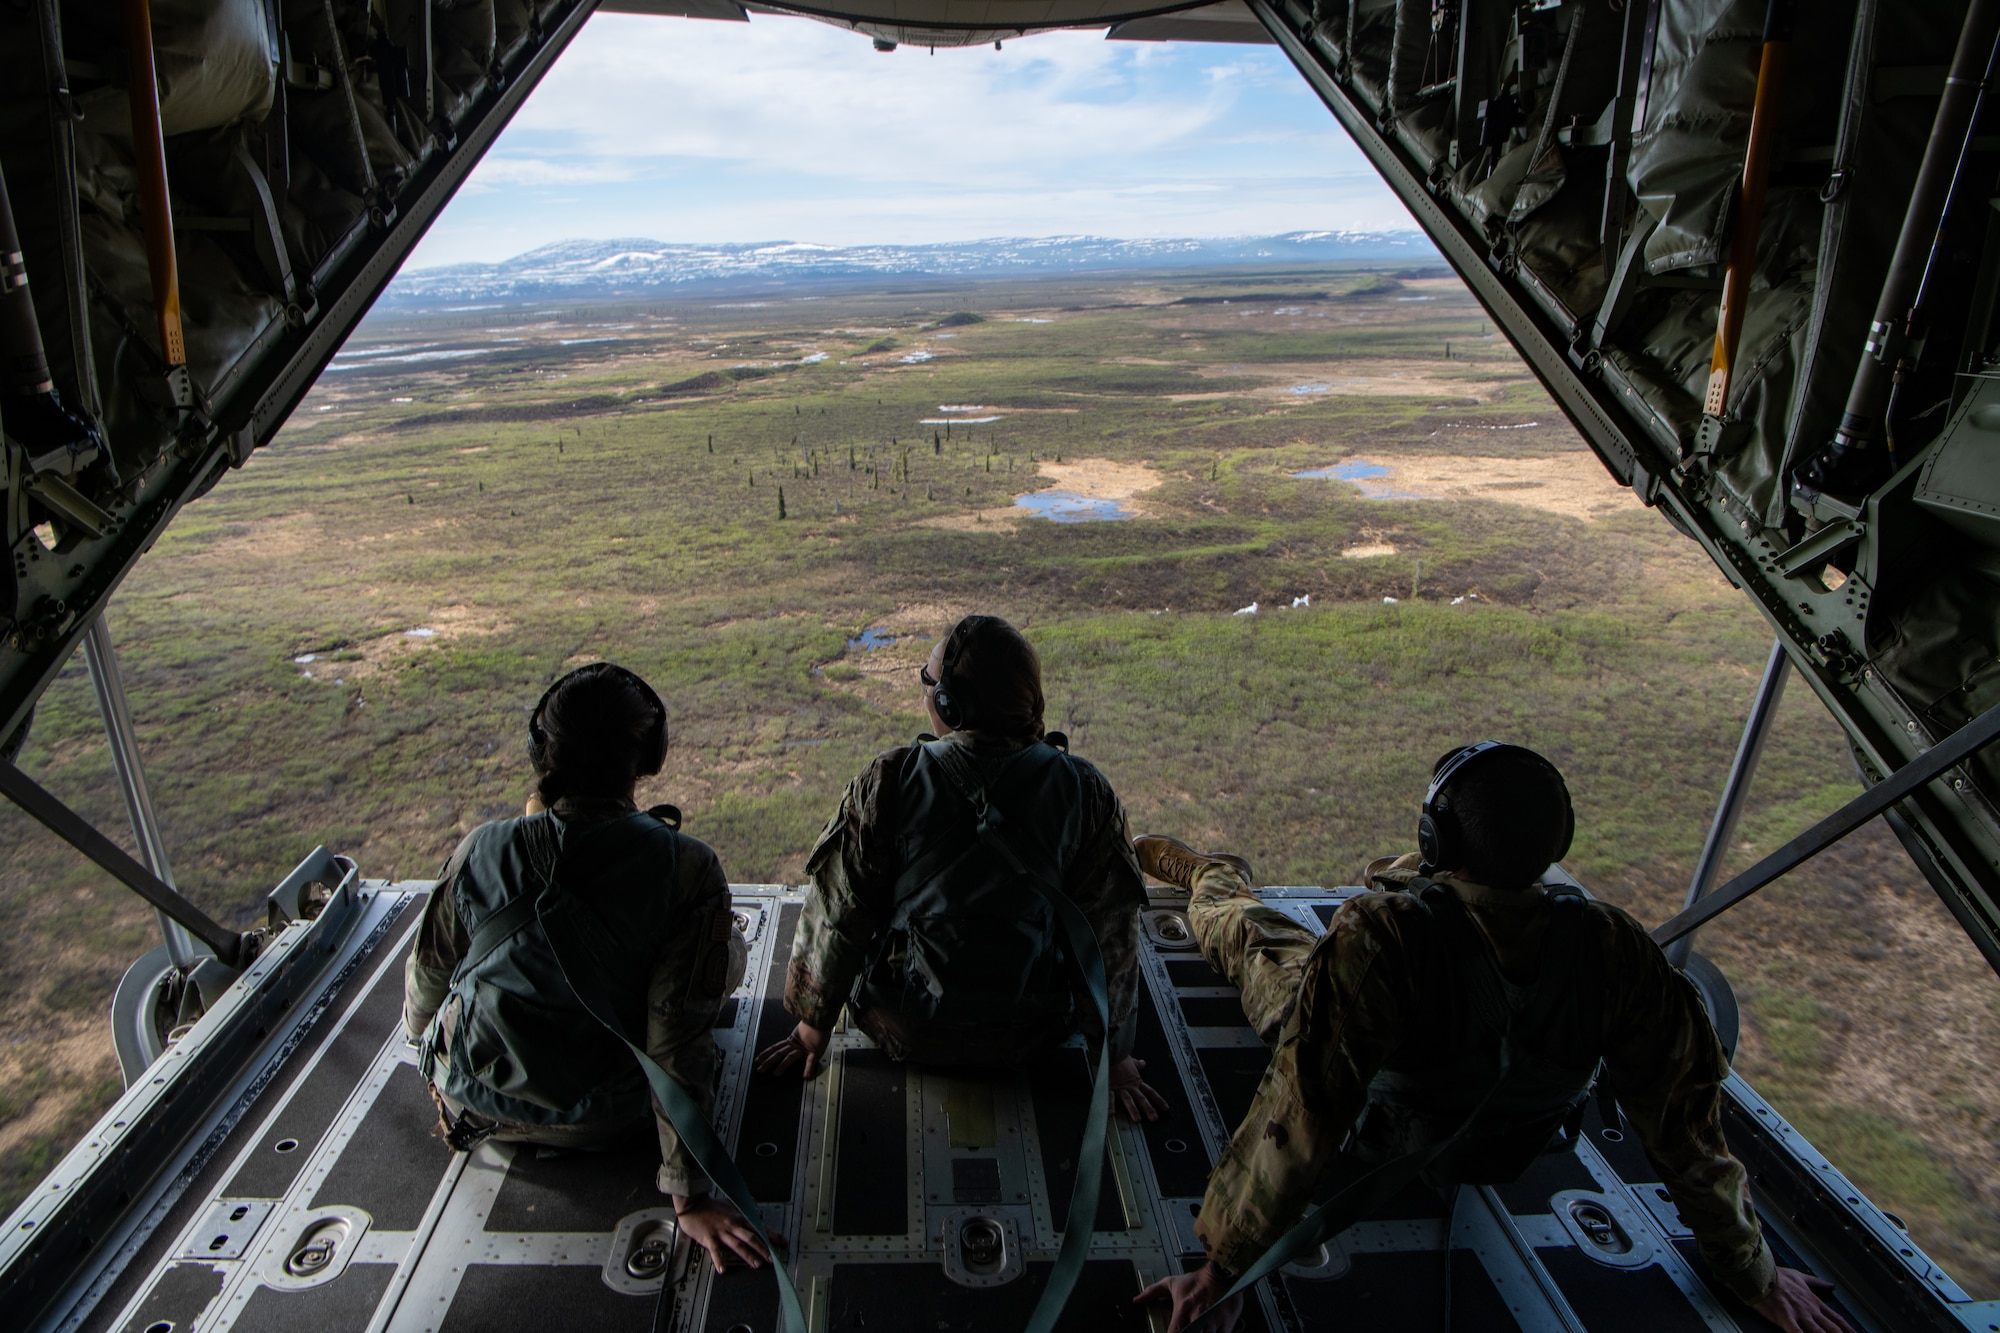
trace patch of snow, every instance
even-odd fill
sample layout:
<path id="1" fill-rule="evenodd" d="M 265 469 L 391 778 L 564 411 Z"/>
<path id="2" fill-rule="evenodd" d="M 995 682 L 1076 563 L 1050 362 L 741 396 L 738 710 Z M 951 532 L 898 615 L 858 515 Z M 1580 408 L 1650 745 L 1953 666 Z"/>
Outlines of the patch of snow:
<path id="1" fill-rule="evenodd" d="M 1259 611 L 1259 603 L 1255 601 L 1245 607 L 1239 609 L 1232 614 L 1239 616 L 1248 615 L 1256 615 Z"/>

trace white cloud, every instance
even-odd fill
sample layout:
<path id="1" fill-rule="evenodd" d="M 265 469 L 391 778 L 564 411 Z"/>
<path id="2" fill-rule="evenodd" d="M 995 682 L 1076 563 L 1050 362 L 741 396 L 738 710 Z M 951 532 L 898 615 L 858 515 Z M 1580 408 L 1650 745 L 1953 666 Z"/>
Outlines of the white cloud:
<path id="1" fill-rule="evenodd" d="M 847 244 L 1089 232 L 1123 236 L 1206 235 L 1344 227 L 1399 230 L 1412 224 L 1315 97 L 1273 48 L 1106 42 L 1101 31 L 1053 33 L 974 49 L 875 53 L 865 37 L 816 22 L 758 15 L 748 24 L 601 14 L 588 22 L 423 244 L 412 265 L 502 258 L 562 237 L 644 236 L 678 242 L 785 238 Z"/>

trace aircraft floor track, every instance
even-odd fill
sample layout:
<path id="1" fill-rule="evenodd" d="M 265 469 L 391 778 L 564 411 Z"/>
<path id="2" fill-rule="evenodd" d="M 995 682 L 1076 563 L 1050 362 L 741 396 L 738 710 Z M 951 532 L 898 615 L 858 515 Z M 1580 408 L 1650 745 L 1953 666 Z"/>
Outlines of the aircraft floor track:
<path id="1" fill-rule="evenodd" d="M 714 1274 L 673 1235 L 671 1206 L 652 1184 L 657 1148 L 649 1136 L 603 1153 L 569 1153 L 490 1142 L 465 1158 L 446 1151 L 399 1020 L 403 955 L 415 914 L 408 909 L 337 1010 L 271 1085 L 80 1328 L 115 1333 L 543 1333 L 582 1326 L 611 1333 L 762 1333 L 776 1324 L 776 1293 L 769 1270 Z M 799 891 L 738 885 L 736 910 L 751 939 L 750 982 L 725 1006 L 714 1034 L 725 1055 L 716 1113 L 772 1229 L 783 1235 L 815 1332 L 1008 1333 L 1022 1324 L 1056 1254 L 1088 1091 L 1088 1068 L 1076 1044 L 1019 1073 L 985 1080 L 888 1063 L 858 1031 L 838 1031 L 828 1072 L 808 1085 L 751 1075 L 749 1055 L 791 1025 L 780 1003 Z M 1258 1295 L 1247 1313 L 1251 1333 L 1443 1329 L 1447 1288 L 1456 1331 L 1700 1333 L 1754 1327 L 1707 1285 L 1690 1243 L 1636 1150 L 1592 1117 L 1578 1153 L 1548 1158 L 1510 1187 L 1466 1191 L 1449 1223 L 1437 1192 L 1415 1186 Z M 1225 985 L 1188 946 L 1173 895 L 1153 899 L 1137 1049 L 1172 1108 L 1159 1123 L 1115 1128 L 1090 1262 L 1061 1327 L 1075 1332 L 1155 1327 L 1129 1299 L 1145 1283 L 1201 1262 L 1193 1227 L 1205 1177 L 1251 1097 L 1266 1057 Z M 1317 930 L 1347 891 L 1278 889 L 1266 897 Z M 642 1256 L 649 1236 L 673 1245 L 663 1271 Z"/>

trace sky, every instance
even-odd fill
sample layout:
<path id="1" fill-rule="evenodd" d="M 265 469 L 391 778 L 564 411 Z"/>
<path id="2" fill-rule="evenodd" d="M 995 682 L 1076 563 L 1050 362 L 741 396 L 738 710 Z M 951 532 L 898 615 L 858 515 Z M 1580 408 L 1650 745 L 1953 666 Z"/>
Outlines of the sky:
<path id="1" fill-rule="evenodd" d="M 797 240 L 830 244 L 909 244 L 990 237 L 1084 234 L 1118 237 L 1263 235 L 1310 229 L 1411 230 L 1414 224 L 1277 47 L 1106 41 L 1102 31 L 1048 33 L 970 49 L 874 51 L 868 37 L 811 20 L 758 15 L 748 24 L 602 13 L 591 18 L 414 253 L 408 267 L 502 260 L 558 239 L 637 237 L 672 242 Z"/>

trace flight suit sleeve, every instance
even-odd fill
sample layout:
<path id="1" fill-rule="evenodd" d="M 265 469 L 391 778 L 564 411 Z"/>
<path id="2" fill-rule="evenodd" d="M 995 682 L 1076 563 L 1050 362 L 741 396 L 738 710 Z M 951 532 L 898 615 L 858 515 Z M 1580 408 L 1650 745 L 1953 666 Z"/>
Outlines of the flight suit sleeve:
<path id="1" fill-rule="evenodd" d="M 1365 894 L 1349 901 L 1335 916 L 1307 966 L 1297 1006 L 1283 1028 L 1252 1105 L 1211 1175 L 1195 1227 L 1212 1261 L 1233 1273 L 1242 1273 L 1299 1220 L 1330 1171 L 1364 1104 L 1370 1079 L 1401 1041 L 1402 1019 L 1414 1000 L 1398 917 L 1420 907 L 1400 894 Z"/>
<path id="2" fill-rule="evenodd" d="M 411 1039 L 420 1039 L 446 998 L 457 964 L 469 947 L 469 939 L 457 916 L 456 881 L 472 842 L 472 835 L 467 836 L 447 861 L 429 898 L 405 970 L 404 1028 Z"/>
<path id="3" fill-rule="evenodd" d="M 1114 791 L 1100 779 L 1094 810 L 1095 834 L 1079 864 L 1079 872 L 1065 888 L 1090 924 L 1097 939 L 1105 967 L 1112 1057 L 1116 1061 L 1130 1055 L 1135 1043 L 1139 977 L 1140 911 L 1145 901 L 1143 881 L 1131 842 L 1126 814 Z M 1080 1012 L 1089 1012 L 1088 997 L 1079 996 Z"/>
<path id="4" fill-rule="evenodd" d="M 1729 1066 L 1694 984 L 1670 965 L 1637 921 L 1616 912 L 1605 954 L 1615 989 L 1607 1025 L 1606 1068 L 1620 1106 L 1633 1125 L 1717 1280 L 1748 1304 L 1766 1296 L 1775 1281 L 1775 1261 L 1751 1204 L 1745 1168 L 1730 1154 L 1721 1129 L 1721 1091 Z"/>
<path id="5" fill-rule="evenodd" d="M 877 759 L 849 785 L 837 810 L 812 850 L 807 863 L 808 892 L 797 927 L 786 981 L 785 1004 L 787 1011 L 811 1027 L 832 1029 L 862 970 L 873 934 L 885 924 L 875 904 L 884 900 L 893 878 L 891 851 L 882 845 L 884 774 L 893 752 Z"/>
<path id="6" fill-rule="evenodd" d="M 706 1116 L 712 1114 L 719 1054 L 710 1032 L 723 1001 L 741 977 L 740 959 L 732 954 L 735 933 L 727 882 L 718 858 L 704 843 L 684 838 L 672 896 L 672 912 L 689 928 L 669 931 L 650 978 L 646 1044 L 647 1054 L 688 1092 Z M 710 1192 L 709 1181 L 690 1156 L 657 1102 L 654 1108 L 662 1162 L 656 1181 L 662 1193 L 696 1197 Z"/>

